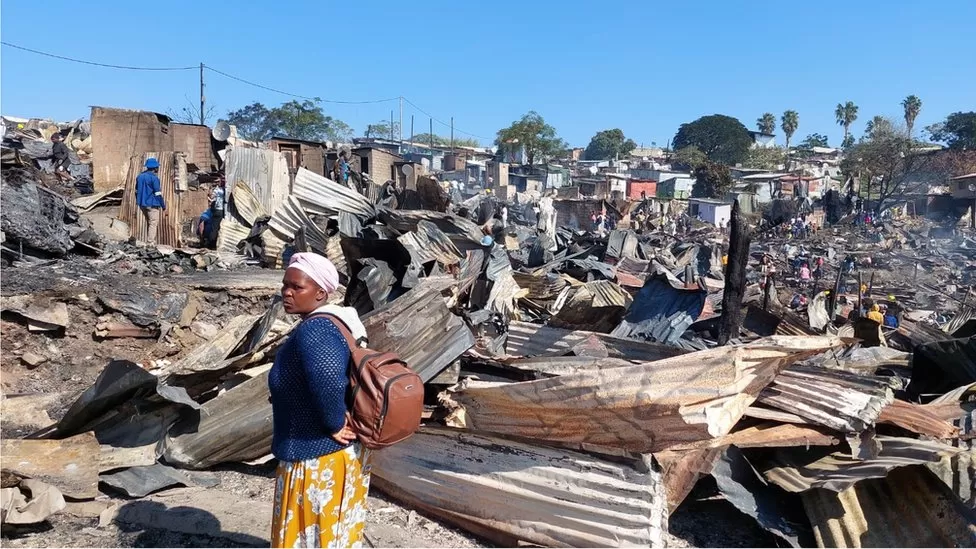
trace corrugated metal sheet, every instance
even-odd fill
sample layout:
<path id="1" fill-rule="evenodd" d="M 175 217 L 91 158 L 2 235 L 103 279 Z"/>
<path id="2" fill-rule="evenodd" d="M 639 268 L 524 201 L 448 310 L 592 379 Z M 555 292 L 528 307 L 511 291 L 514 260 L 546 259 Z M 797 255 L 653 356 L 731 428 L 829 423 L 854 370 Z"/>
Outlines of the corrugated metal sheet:
<path id="1" fill-rule="evenodd" d="M 949 490 L 923 467 L 906 467 L 891 472 L 886 478 L 862 481 L 841 492 L 817 489 L 804 492 L 802 498 L 818 547 L 976 547 L 976 520 L 972 510 L 961 504 Z"/>
<path id="2" fill-rule="evenodd" d="M 249 236 L 251 229 L 238 221 L 232 216 L 228 215 L 222 219 L 218 236 L 217 247 L 218 251 L 232 254 L 237 253 L 238 248 L 238 244 Z"/>
<path id="3" fill-rule="evenodd" d="M 340 184 L 301 167 L 295 177 L 293 195 L 302 201 L 311 213 L 334 215 L 343 212 L 351 213 L 361 218 L 368 218 L 376 216 L 376 211 L 372 203 L 365 197 Z"/>
<path id="4" fill-rule="evenodd" d="M 822 488 L 836 492 L 840 492 L 866 479 L 883 478 L 892 470 L 901 467 L 940 462 L 943 458 L 958 455 L 964 451 L 937 441 L 926 441 L 908 438 L 878 436 L 874 438 L 880 446 L 878 456 L 872 459 L 862 460 L 854 458 L 847 452 L 837 452 L 808 463 L 805 453 L 792 454 L 786 451 L 779 452 L 776 459 L 777 465 L 764 472 L 764 478 L 790 492 L 802 492 L 815 488 Z"/>
<path id="5" fill-rule="evenodd" d="M 628 546 L 663 547 L 668 517 L 668 507 L 660 472 L 650 463 L 630 465 L 606 461 L 585 454 L 446 429 L 426 428 L 405 441 L 375 453 L 372 460 L 374 486 L 413 507 L 492 540 L 502 546 L 519 546 L 519 541 L 554 547 L 613 547 Z"/>
<path id="6" fill-rule="evenodd" d="M 945 457 L 938 463 L 927 464 L 928 468 L 947 484 L 957 496 L 971 508 L 976 508 L 976 403 L 971 401 L 960 403 L 960 399 L 965 399 L 970 396 L 976 384 L 971 384 L 949 393 L 924 407 L 945 418 L 950 418 L 953 426 L 957 428 L 960 434 L 958 438 L 946 439 L 946 443 L 961 450 L 959 454 Z"/>
<path id="7" fill-rule="evenodd" d="M 859 433 L 873 426 L 884 407 L 894 400 L 893 390 L 898 383 L 894 378 L 853 374 L 811 366 L 792 366 L 780 374 L 769 386 L 764 389 L 757 400 L 761 404 L 799 416 L 817 424 L 826 426 L 847 433 Z"/>
<path id="8" fill-rule="evenodd" d="M 548 442 L 585 443 L 642 452 L 659 451 L 677 443 L 705 440 L 728 434 L 758 393 L 786 366 L 824 349 L 842 344 L 839 339 L 826 337 L 788 338 L 768 338 L 743 347 L 722 347 L 629 367 L 586 372 L 536 381 L 500 385 L 468 383 L 451 396 L 462 407 L 471 428 Z"/>
<path id="9" fill-rule="evenodd" d="M 550 320 L 550 324 L 556 327 L 571 329 L 585 328 L 601 332 L 608 332 L 618 324 L 632 301 L 630 294 L 616 284 L 607 280 L 600 280 L 586 283 L 575 290 L 573 294 Z"/>
<path id="10" fill-rule="evenodd" d="M 87 212 L 96 207 L 116 203 L 121 203 L 124 190 L 123 186 L 86 196 L 79 197 L 71 201 L 71 205 L 83 212 Z"/>
<path id="11" fill-rule="evenodd" d="M 482 248 L 480 242 L 483 235 L 479 225 L 468 219 L 447 213 L 418 210 L 385 210 L 379 215 L 382 222 L 402 233 L 415 231 L 421 221 L 428 221 L 434 224 L 452 240 L 457 248 L 463 252 Z"/>
<path id="12" fill-rule="evenodd" d="M 529 356 L 564 355 L 590 337 L 595 337 L 607 347 L 610 357 L 636 361 L 653 361 L 684 354 L 684 350 L 660 344 L 637 341 L 586 331 L 573 331 L 523 322 L 510 322 L 506 347 L 507 353 L 514 356 Z"/>
<path id="13" fill-rule="evenodd" d="M 178 248 L 182 246 L 182 231 L 184 206 L 182 200 L 187 193 L 178 191 L 179 163 L 185 163 L 184 157 L 181 153 L 167 152 L 150 152 L 140 156 L 133 156 L 130 161 L 128 174 L 126 178 L 122 204 L 120 211 L 120 218 L 129 225 L 131 236 L 144 243 L 147 238 L 147 223 L 136 201 L 136 179 L 142 171 L 146 158 L 156 158 L 159 162 L 158 174 L 161 184 L 163 196 L 167 209 L 161 212 L 157 236 L 157 244 Z"/>
<path id="14" fill-rule="evenodd" d="M 291 194 L 290 181 L 287 160 L 283 154 L 277 151 L 264 149 L 235 147 L 228 151 L 225 162 L 226 188 L 229 196 L 233 196 L 236 184 L 241 181 L 247 183 L 252 193 L 263 206 L 266 212 L 273 212 Z"/>
<path id="15" fill-rule="evenodd" d="M 322 253 L 326 250 L 328 237 L 311 219 L 306 212 L 302 203 L 293 196 L 289 196 L 274 212 L 269 222 L 269 226 L 289 240 L 293 239 L 300 229 L 304 229 L 306 241 L 313 251 Z"/>
<path id="16" fill-rule="evenodd" d="M 546 300 L 555 299 L 563 289 L 569 284 L 563 275 L 552 273 L 545 273 L 538 275 L 530 274 L 516 271 L 511 274 L 520 287 L 528 291 L 527 297 L 536 300 Z"/>
<path id="17" fill-rule="evenodd" d="M 421 220 L 416 231 L 401 235 L 398 239 L 410 253 L 413 261 L 422 264 L 435 260 L 443 266 L 459 264 L 463 255 L 446 235 L 432 223 Z"/>
<path id="18" fill-rule="evenodd" d="M 476 343 L 474 336 L 464 322 L 447 308 L 439 289 L 427 287 L 421 284 L 385 306 L 363 316 L 362 320 L 366 328 L 371 348 L 383 351 L 396 351 L 426 382 L 433 378 Z"/>
<path id="19" fill-rule="evenodd" d="M 940 417 L 928 407 L 900 400 L 895 400 L 882 409 L 877 421 L 881 423 L 893 424 L 916 433 L 942 439 L 953 438 L 958 435 L 958 429 Z"/>
<path id="20" fill-rule="evenodd" d="M 240 180 L 235 187 L 235 191 L 230 198 L 237 213 L 244 222 L 249 226 L 253 226 L 257 219 L 268 215 L 268 211 L 251 190 L 249 184 Z"/>

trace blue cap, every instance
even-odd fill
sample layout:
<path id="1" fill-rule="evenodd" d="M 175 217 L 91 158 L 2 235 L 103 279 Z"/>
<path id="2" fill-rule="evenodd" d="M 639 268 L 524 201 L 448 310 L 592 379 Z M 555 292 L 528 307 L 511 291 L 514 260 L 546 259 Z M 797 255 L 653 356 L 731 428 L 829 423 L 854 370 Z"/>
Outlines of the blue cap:
<path id="1" fill-rule="evenodd" d="M 159 167 L 159 163 L 157 159 L 153 158 L 150 158 L 145 161 L 145 165 L 146 169 L 152 169 L 157 168 Z"/>

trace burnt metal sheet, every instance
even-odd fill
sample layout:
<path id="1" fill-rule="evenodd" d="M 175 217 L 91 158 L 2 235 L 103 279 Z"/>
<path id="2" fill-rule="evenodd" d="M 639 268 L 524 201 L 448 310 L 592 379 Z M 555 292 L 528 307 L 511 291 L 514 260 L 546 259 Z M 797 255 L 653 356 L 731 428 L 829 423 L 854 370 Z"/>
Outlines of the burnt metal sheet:
<path id="1" fill-rule="evenodd" d="M 304 168 L 300 168 L 295 177 L 292 194 L 303 202 L 311 213 L 334 215 L 343 212 L 351 213 L 363 219 L 375 217 L 376 210 L 372 203 L 365 197 L 344 186 Z"/>
<path id="2" fill-rule="evenodd" d="M 480 226 L 468 219 L 452 214 L 422 210 L 381 210 L 378 218 L 385 224 L 402 233 L 416 231 L 421 221 L 427 221 L 433 224 L 451 239 L 455 246 L 462 252 L 471 250 L 482 249 L 481 240 L 483 235 Z"/>
<path id="3" fill-rule="evenodd" d="M 798 425 L 765 421 L 757 424 L 741 428 L 725 436 L 689 444 L 680 444 L 670 447 L 669 450 L 689 450 L 703 448 L 723 448 L 727 446 L 735 446 L 739 448 L 774 448 L 824 446 L 832 446 L 840 444 L 840 440 L 835 432 L 819 426 Z"/>
<path id="4" fill-rule="evenodd" d="M 527 297 L 531 299 L 540 300 L 546 300 L 555 299 L 559 294 L 569 283 L 563 275 L 553 273 L 531 274 L 516 271 L 512 273 L 517 284 L 522 288 L 528 291 Z"/>
<path id="5" fill-rule="evenodd" d="M 799 538 L 810 530 L 805 524 L 802 508 L 792 505 L 793 501 L 789 495 L 778 488 L 771 486 L 760 477 L 743 453 L 737 447 L 727 447 L 710 473 L 716 482 L 719 492 L 740 511 L 756 520 L 760 526 L 784 540 L 792 547 L 800 547 Z"/>
<path id="6" fill-rule="evenodd" d="M 219 252 L 225 253 L 236 254 L 240 243 L 250 235 L 251 229 L 239 221 L 232 215 L 227 215 L 221 220 L 216 247 Z"/>
<path id="7" fill-rule="evenodd" d="M 474 346 L 475 338 L 462 319 L 449 311 L 439 290 L 421 285 L 407 292 L 382 308 L 373 311 L 363 316 L 362 320 L 367 332 L 371 348 L 380 351 L 393 351 L 398 353 L 407 363 L 426 382 L 433 378 L 467 350 Z"/>
<path id="8" fill-rule="evenodd" d="M 198 412 L 188 413 L 177 423 L 172 426 L 162 444 L 163 456 L 168 463 L 187 469 L 205 469 L 224 462 L 239 462 L 258 458 L 270 453 L 273 432 L 272 411 L 268 390 L 268 373 L 267 371 L 205 403 Z"/>
<path id="9" fill-rule="evenodd" d="M 810 461 L 810 456 L 804 452 L 788 451 L 778 451 L 774 465 L 764 472 L 764 478 L 790 492 L 802 492 L 815 488 L 822 488 L 836 492 L 844 490 L 865 479 L 884 478 L 895 468 L 940 462 L 944 458 L 958 455 L 964 451 L 941 442 L 898 437 L 875 436 L 875 440 L 880 447 L 876 457 L 863 460 L 854 458 L 847 452 L 838 452 Z"/>
<path id="10" fill-rule="evenodd" d="M 895 425 L 919 434 L 941 439 L 955 438 L 959 433 L 958 429 L 943 419 L 929 408 L 925 406 L 900 400 L 894 400 L 882 409 L 877 422 Z"/>
<path id="11" fill-rule="evenodd" d="M 46 433 L 45 438 L 49 435 L 53 438 L 63 438 L 95 429 L 98 437 L 97 428 L 102 425 L 123 422 L 119 412 L 129 407 L 145 411 L 148 415 L 154 412 L 152 405 L 170 403 L 195 409 L 199 408 L 199 404 L 192 400 L 183 388 L 169 386 L 137 364 L 129 361 L 116 360 L 109 363 L 99 375 L 94 384 L 78 397 L 65 414 L 63 418 L 51 432 Z M 123 416 L 126 422 L 134 423 L 135 416 Z M 128 446 L 142 446 L 145 442 L 132 441 Z M 99 437 L 100 443 L 110 443 L 102 437 Z"/>
<path id="12" fill-rule="evenodd" d="M 509 324 L 508 339 L 506 346 L 507 353 L 514 356 L 556 356 L 568 354 L 576 347 L 591 337 L 595 337 L 606 346 L 610 357 L 635 361 L 648 362 L 684 354 L 688 351 L 660 344 L 638 341 L 585 331 L 574 331 L 516 321 Z"/>
<path id="13" fill-rule="evenodd" d="M 641 452 L 659 451 L 677 443 L 700 441 L 727 435 L 761 390 L 786 366 L 811 354 L 842 343 L 837 338 L 823 337 L 791 338 L 779 337 L 740 347 L 723 347 L 679 356 L 630 367 L 593 371 L 535 381 L 497 385 L 467 381 L 450 398 L 465 410 L 465 416 L 470 428 L 549 442 L 586 443 Z"/>
<path id="14" fill-rule="evenodd" d="M 463 255 L 445 233 L 434 224 L 425 220 L 418 222 L 417 231 L 404 234 L 397 239 L 408 249 L 415 263 L 422 264 L 435 260 L 444 267 L 460 263 Z"/>
<path id="15" fill-rule="evenodd" d="M 442 429 L 426 428 L 405 441 L 372 455 L 373 485 L 410 506 L 505 546 L 518 546 L 519 542 L 558 547 L 610 547 L 629 546 L 662 547 L 667 529 L 668 508 L 660 473 L 649 459 L 621 463 L 608 461 L 576 452 L 554 449 L 492 436 Z"/>
<path id="16" fill-rule="evenodd" d="M 4 438 L 0 443 L 0 453 L 3 461 L 2 466 L 4 474 L 11 473 L 21 477 L 34 478 L 56 487 L 61 493 L 72 498 L 84 499 L 95 498 L 98 494 L 98 476 L 100 456 L 99 444 L 92 433 L 84 433 L 79 435 L 59 440 L 31 440 Z"/>
<path id="17" fill-rule="evenodd" d="M 214 473 L 191 473 L 158 463 L 150 466 L 133 467 L 113 473 L 100 475 L 99 480 L 109 486 L 121 491 L 131 497 L 143 497 L 163 489 L 175 486 L 201 486 L 210 488 L 219 484 L 219 478 Z"/>
<path id="18" fill-rule="evenodd" d="M 637 294 L 626 316 L 612 332 L 614 336 L 637 338 L 665 343 L 675 343 L 682 335 L 701 315 L 705 307 L 707 292 L 700 289 L 690 290 L 676 287 L 665 273 L 656 272 L 647 278 L 643 287 Z"/>
<path id="19" fill-rule="evenodd" d="M 234 193 L 230 196 L 230 201 L 238 216 L 250 227 L 254 225 L 258 218 L 267 216 L 269 212 L 251 190 L 249 184 L 243 181 L 238 181 L 235 187 Z"/>
<path id="20" fill-rule="evenodd" d="M 911 399 L 925 398 L 944 393 L 962 385 L 976 382 L 976 337 L 957 339 L 947 339 L 919 345 L 914 349 L 912 360 L 912 377 L 907 392 Z"/>
<path id="21" fill-rule="evenodd" d="M 586 283 L 576 288 L 572 295 L 550 320 L 551 325 L 558 328 L 574 329 L 585 328 L 598 332 L 608 332 L 617 325 L 631 303 L 632 299 L 629 293 L 616 284 L 607 280 L 601 280 Z"/>
<path id="22" fill-rule="evenodd" d="M 228 151 L 225 162 L 226 188 L 229 197 L 233 199 L 238 182 L 244 182 L 266 212 L 274 212 L 290 193 L 290 177 L 287 160 L 282 153 L 268 149 L 234 147 Z"/>
<path id="23" fill-rule="evenodd" d="M 289 240 L 293 239 L 300 230 L 304 230 L 304 238 L 313 251 L 323 253 L 327 247 L 328 235 L 311 220 L 306 212 L 302 203 L 293 196 L 288 196 L 273 213 L 269 222 L 269 226 Z"/>
<path id="24" fill-rule="evenodd" d="M 976 547 L 976 514 L 960 502 L 948 488 L 923 467 L 914 466 L 894 470 L 885 478 L 864 480 L 840 492 L 814 488 L 802 494 L 803 503 L 818 547 Z"/>
<path id="25" fill-rule="evenodd" d="M 939 463 L 930 463 L 926 466 L 948 485 L 957 496 L 971 508 L 976 509 L 976 402 L 971 401 L 959 402 L 971 395 L 974 386 L 970 385 L 951 392 L 933 402 L 925 406 L 941 416 L 951 418 L 951 423 L 959 431 L 959 436 L 945 440 L 946 443 L 961 450 L 959 454 L 944 457 Z"/>
<path id="26" fill-rule="evenodd" d="M 894 400 L 893 390 L 898 382 L 894 378 L 853 374 L 814 366 L 795 365 L 782 372 L 759 396 L 758 403 L 795 415 L 815 423 L 847 433 L 858 433 L 873 426 L 884 407 Z"/>

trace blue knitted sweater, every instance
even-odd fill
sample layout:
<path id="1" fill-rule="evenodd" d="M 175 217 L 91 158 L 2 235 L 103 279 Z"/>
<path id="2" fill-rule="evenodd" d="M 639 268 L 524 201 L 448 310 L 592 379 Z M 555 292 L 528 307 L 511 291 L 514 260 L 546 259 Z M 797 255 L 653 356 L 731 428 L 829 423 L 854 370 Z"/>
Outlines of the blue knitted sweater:
<path id="1" fill-rule="evenodd" d="M 347 410 L 346 397 L 350 351 L 344 338 L 331 320 L 324 318 L 313 318 L 300 323 L 279 350 L 269 374 L 269 386 L 272 399 L 273 423 L 272 453 L 280 460 L 292 462 L 316 458 L 346 448 L 330 437 L 343 427 Z"/>

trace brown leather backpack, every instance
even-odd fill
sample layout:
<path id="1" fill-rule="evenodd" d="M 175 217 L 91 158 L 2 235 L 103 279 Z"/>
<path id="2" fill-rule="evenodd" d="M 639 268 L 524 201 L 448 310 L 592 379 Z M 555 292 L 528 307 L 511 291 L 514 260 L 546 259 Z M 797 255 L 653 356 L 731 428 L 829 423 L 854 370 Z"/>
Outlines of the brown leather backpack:
<path id="1" fill-rule="evenodd" d="M 351 412 L 351 423 L 360 441 L 366 448 L 375 449 L 386 447 L 406 439 L 419 429 L 423 411 L 424 389 L 423 380 L 396 353 L 382 352 L 360 347 L 343 321 L 335 315 L 321 314 L 314 316 L 329 318 L 336 326 L 345 338 L 351 353 L 349 373 Z"/>

